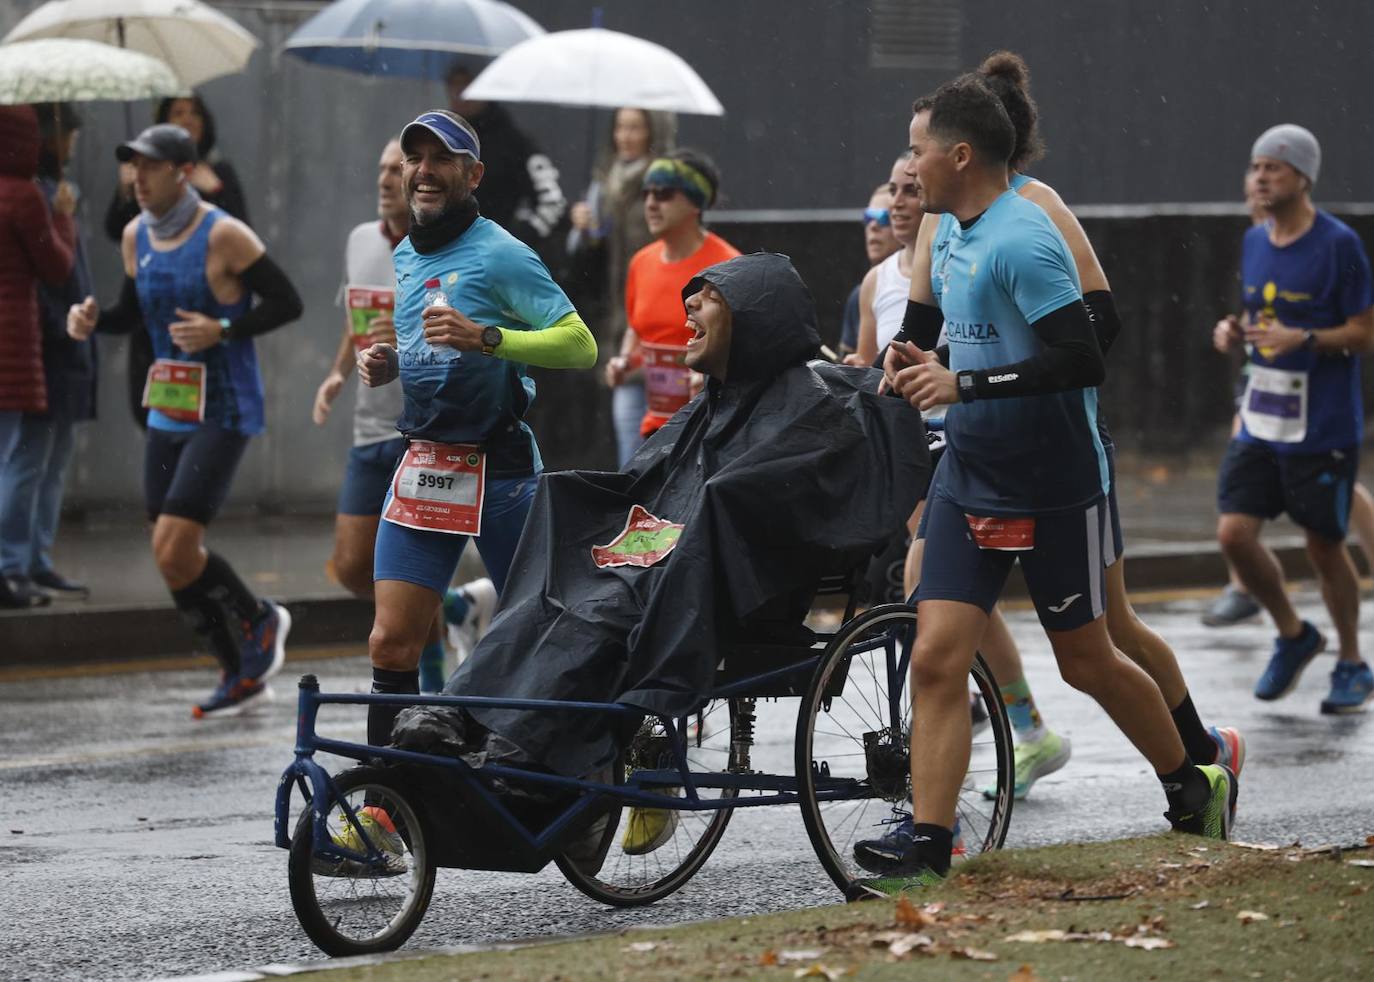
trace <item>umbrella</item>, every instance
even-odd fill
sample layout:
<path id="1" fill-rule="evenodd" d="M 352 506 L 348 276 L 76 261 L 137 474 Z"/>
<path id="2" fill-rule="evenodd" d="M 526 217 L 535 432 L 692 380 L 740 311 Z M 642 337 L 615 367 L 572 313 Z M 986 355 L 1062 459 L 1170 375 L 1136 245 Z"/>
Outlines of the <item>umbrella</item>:
<path id="1" fill-rule="evenodd" d="M 242 72 L 259 41 L 235 21 L 198 0 L 49 0 L 20 21 L 4 38 L 4 43 L 41 38 L 73 38 L 104 42 L 161 59 L 177 74 L 183 91 L 219 76 Z"/>
<path id="2" fill-rule="evenodd" d="M 336 0 L 297 29 L 283 46 L 286 53 L 313 64 L 372 75 L 390 75 L 441 80 L 455 56 L 491 57 L 522 41 L 545 33 L 538 23 L 514 7 L 497 0 Z"/>
<path id="3" fill-rule="evenodd" d="M 703 80 L 683 59 L 664 47 L 630 35 L 600 28 L 554 32 L 524 41 L 497 57 L 463 92 L 466 99 L 489 101 L 550 103 L 560 105 L 613 108 L 631 106 L 644 109 L 721 116 L 725 110 Z"/>
<path id="4" fill-rule="evenodd" d="M 92 41 L 68 39 L 44 39 L 0 45 L 0 104 L 8 105 L 56 102 L 119 101 L 177 95 L 184 88 L 169 67 L 156 58 Z"/>

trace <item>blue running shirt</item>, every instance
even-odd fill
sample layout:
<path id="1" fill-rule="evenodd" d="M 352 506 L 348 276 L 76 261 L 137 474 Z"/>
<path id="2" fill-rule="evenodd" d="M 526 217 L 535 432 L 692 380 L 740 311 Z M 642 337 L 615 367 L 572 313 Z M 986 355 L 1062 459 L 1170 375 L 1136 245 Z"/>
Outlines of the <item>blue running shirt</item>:
<path id="1" fill-rule="evenodd" d="M 398 427 L 406 438 L 482 445 L 488 453 L 489 477 L 525 477 L 539 469 L 539 457 L 532 433 L 522 419 L 536 395 L 534 381 L 526 376 L 523 365 L 500 358 L 426 343 L 421 322 L 427 280 L 437 279 L 451 306 L 478 324 L 521 330 L 543 330 L 575 310 L 534 252 L 495 223 L 480 216 L 462 235 L 438 252 L 421 256 L 406 238 L 393 253 L 397 284 L 395 315 L 404 405 Z"/>
<path id="2" fill-rule="evenodd" d="M 178 318 L 176 308 L 199 312 L 215 319 L 235 319 L 247 311 L 252 300 L 247 291 L 237 303 L 223 304 L 215 298 L 205 273 L 211 228 L 226 213 L 212 206 L 186 241 L 172 250 L 153 249 L 147 227 L 140 221 L 136 235 L 136 287 L 142 316 L 156 358 L 205 363 L 205 403 L 204 422 L 250 436 L 264 430 L 264 391 L 252 339 L 229 340 L 194 354 L 187 354 L 174 345 L 167 327 Z M 200 424 L 175 420 L 154 409 L 148 415 L 148 426 L 165 431 L 195 431 Z"/>
<path id="3" fill-rule="evenodd" d="M 1358 235 L 1341 221 L 1319 209 L 1313 227 L 1295 242 L 1281 248 L 1271 244 L 1267 224 L 1253 227 L 1244 235 L 1242 257 L 1242 303 L 1252 319 L 1268 315 L 1288 327 L 1317 330 L 1339 327 L 1374 304 L 1374 284 L 1370 264 Z M 1307 425 L 1302 440 L 1283 442 L 1260 439 L 1242 425 L 1239 439 L 1263 445 L 1281 454 L 1314 454 L 1359 446 L 1363 436 L 1360 360 L 1358 355 L 1321 354 L 1304 348 L 1270 360 L 1258 346 L 1250 346 L 1250 365 L 1306 375 Z"/>
<path id="4" fill-rule="evenodd" d="M 932 289 L 944 315 L 950 350 L 950 369 L 956 371 L 986 369 L 1018 362 L 1043 351 L 1044 345 L 1030 324 L 1082 297 L 1076 268 L 1066 243 L 1044 211 L 1009 188 L 967 230 L 951 215 L 943 215 L 932 249 Z M 977 515 L 1018 515 L 1044 513 L 1088 506 L 1104 497 L 1108 484 L 1106 456 L 1098 433 L 1096 388 L 1088 388 L 1044 395 L 982 400 L 950 406 L 944 421 L 949 451 L 937 493 Z"/>

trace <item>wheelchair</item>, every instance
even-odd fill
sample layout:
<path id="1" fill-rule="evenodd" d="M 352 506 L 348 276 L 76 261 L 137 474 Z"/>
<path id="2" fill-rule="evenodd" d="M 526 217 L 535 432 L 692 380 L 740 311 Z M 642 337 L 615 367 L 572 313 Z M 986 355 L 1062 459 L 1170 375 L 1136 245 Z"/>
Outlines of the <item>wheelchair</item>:
<path id="1" fill-rule="evenodd" d="M 822 867 L 841 890 L 866 873 L 854 862 L 854 842 L 883 835 L 911 801 L 909 664 L 918 621 L 914 606 L 886 603 L 858 613 L 855 595 L 862 570 L 822 579 L 814 595 L 847 595 L 841 626 L 832 633 L 816 633 L 811 644 L 750 642 L 723 644 L 712 689 L 692 715 L 674 718 L 649 715 L 627 704 L 446 696 L 323 693 L 313 675 L 300 679 L 295 757 L 280 779 L 275 802 L 275 844 L 289 851 L 288 876 L 293 907 L 305 932 L 327 955 L 346 956 L 395 950 L 412 935 L 431 901 L 437 868 L 536 873 L 552 862 L 572 885 L 597 902 L 622 908 L 650 904 L 680 890 L 711 856 L 737 808 L 795 806 Z M 315 732 L 321 707 L 375 703 L 552 710 L 599 714 L 631 736 L 608 771 L 577 778 L 495 763 L 340 741 Z M 981 656 L 976 656 L 969 681 L 974 714 L 987 720 L 974 728 L 970 763 L 956 807 L 962 846 L 955 859 L 1002 847 L 1011 817 L 1014 759 L 1010 725 L 997 686 Z M 789 770 L 785 744 L 778 767 L 756 766 L 755 728 L 760 708 L 791 698 L 799 701 Z M 353 759 L 360 765 L 331 776 L 315 758 L 318 752 Z M 651 819 L 658 826 L 651 850 L 626 835 L 638 821 L 638 839 Z M 292 806 L 298 792 L 301 803 L 293 827 Z"/>

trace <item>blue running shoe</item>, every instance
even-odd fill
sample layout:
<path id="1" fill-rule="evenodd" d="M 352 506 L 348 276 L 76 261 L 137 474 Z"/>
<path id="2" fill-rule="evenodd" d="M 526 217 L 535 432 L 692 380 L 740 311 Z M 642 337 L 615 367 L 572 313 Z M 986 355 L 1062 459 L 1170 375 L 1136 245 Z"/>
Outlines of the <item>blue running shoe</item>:
<path id="1" fill-rule="evenodd" d="M 207 700 L 194 706 L 192 710 L 192 717 L 199 720 L 235 716 L 244 712 L 260 701 L 270 697 L 267 687 L 262 683 L 246 679 L 239 675 L 230 675 L 224 672 L 218 686 Z"/>
<path id="2" fill-rule="evenodd" d="M 1339 660 L 1331 676 L 1331 690 L 1321 704 L 1321 713 L 1326 714 L 1344 714 L 1360 712 L 1368 701 L 1374 698 L 1374 673 L 1366 662 L 1355 663 Z"/>
<path id="3" fill-rule="evenodd" d="M 1296 685 L 1303 671 L 1314 657 L 1325 648 L 1325 639 L 1310 622 L 1304 621 L 1299 635 L 1292 639 L 1276 638 L 1274 646 L 1274 652 L 1264 672 L 1256 684 L 1254 692 L 1256 698 L 1268 701 L 1280 699 L 1288 694 Z"/>
<path id="4" fill-rule="evenodd" d="M 280 670 L 284 661 L 284 646 L 292 623 L 290 614 L 285 607 L 265 600 L 266 612 L 255 624 L 246 624 L 241 659 L 241 677 L 246 681 L 259 685 L 263 684 Z"/>
<path id="5" fill-rule="evenodd" d="M 895 810 L 892 818 L 885 821 L 894 826 L 891 831 L 876 839 L 862 840 L 855 844 L 853 856 L 857 864 L 867 871 L 878 874 L 887 874 L 901 863 L 904 854 L 912 846 L 915 836 L 915 824 L 911 814 Z M 967 852 L 961 831 L 961 821 L 956 818 L 953 834 L 952 855 L 954 859 L 966 858 Z"/>

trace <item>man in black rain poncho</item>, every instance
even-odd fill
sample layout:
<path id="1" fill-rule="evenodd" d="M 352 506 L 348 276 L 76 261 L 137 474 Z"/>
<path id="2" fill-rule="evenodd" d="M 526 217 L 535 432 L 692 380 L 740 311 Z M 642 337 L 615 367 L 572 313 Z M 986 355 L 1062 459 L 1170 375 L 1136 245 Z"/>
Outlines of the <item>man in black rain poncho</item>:
<path id="1" fill-rule="evenodd" d="M 445 687 L 448 694 L 629 703 L 651 713 L 678 715 L 694 711 L 709 693 L 723 640 L 775 636 L 778 624 L 797 638 L 818 577 L 854 565 L 885 544 L 911 513 L 929 481 L 929 462 L 921 416 L 904 401 L 876 395 L 879 372 L 809 362 L 819 347 L 814 306 L 808 290 L 786 256 L 765 253 L 735 258 L 705 269 L 682 291 L 689 325 L 695 329 L 686 364 L 709 376 L 704 391 L 644 444 L 621 473 L 566 472 L 543 475 L 492 628 Z M 635 729 L 601 714 L 480 708 L 468 711 L 487 731 L 488 756 L 579 777 L 606 766 Z"/>

